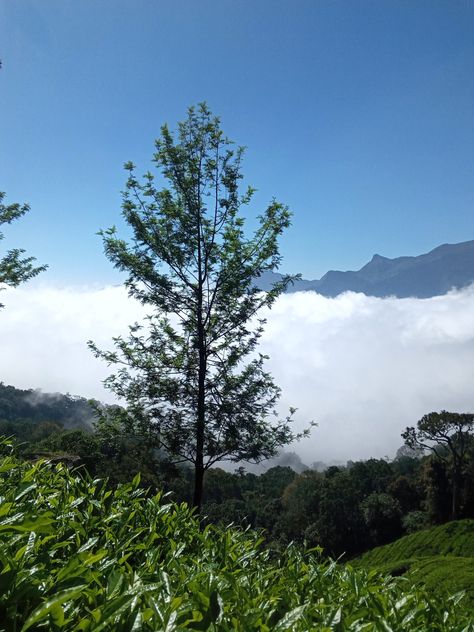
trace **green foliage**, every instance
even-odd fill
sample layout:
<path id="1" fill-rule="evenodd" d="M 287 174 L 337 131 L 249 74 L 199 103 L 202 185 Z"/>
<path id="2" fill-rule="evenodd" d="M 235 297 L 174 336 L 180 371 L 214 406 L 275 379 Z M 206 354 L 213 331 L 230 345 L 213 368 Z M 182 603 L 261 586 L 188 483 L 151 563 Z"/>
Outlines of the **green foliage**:
<path id="1" fill-rule="evenodd" d="M 429 527 L 428 516 L 425 512 L 417 510 L 419 511 L 412 511 L 405 515 L 402 520 L 403 527 L 408 535 L 409 534 L 425 529 Z"/>
<path id="2" fill-rule="evenodd" d="M 190 500 L 188 471 L 174 465 L 141 437 L 125 436 L 104 436 L 99 433 L 87 433 L 82 430 L 67 430 L 51 435 L 34 446 L 30 446 L 26 454 L 42 456 L 49 459 L 62 460 L 75 463 L 84 473 L 96 477 L 106 477 L 110 487 L 127 482 L 139 473 L 143 485 L 155 491 L 161 489 L 174 492 L 174 498 L 181 500 Z"/>
<path id="3" fill-rule="evenodd" d="M 51 422 L 67 428 L 75 428 L 92 429 L 92 424 L 96 417 L 96 411 L 91 401 L 81 397 L 58 393 L 45 393 L 31 389 L 23 390 L 0 382 L 0 420 L 18 425 L 18 430 L 10 433 L 16 436 L 20 436 L 22 424 L 36 425 L 45 422 Z M 0 433 L 5 435 L 11 432 L 5 432 Z"/>
<path id="4" fill-rule="evenodd" d="M 465 592 L 464 605 L 471 613 L 474 612 L 474 558 L 446 556 L 435 556 L 427 558 L 419 558 L 415 559 L 410 562 L 410 576 L 418 585 L 422 585 L 433 594 L 443 596 L 461 591 Z"/>
<path id="5" fill-rule="evenodd" d="M 131 243 L 119 238 L 115 227 L 102 232 L 105 252 L 116 268 L 127 273 L 126 285 L 131 296 L 151 310 L 145 325 L 132 325 L 128 339 L 120 337 L 114 340 L 116 351 L 103 352 L 90 342 L 93 353 L 120 368 L 105 384 L 127 402 L 131 422 L 171 454 L 192 464 L 195 470 L 194 505 L 201 507 L 204 471 L 221 460 L 255 461 L 275 455 L 279 448 L 295 439 L 290 424 L 291 415 L 279 421 L 274 410 L 281 392 L 264 367 L 264 356 L 254 353 L 265 321 L 253 320 L 263 307 L 270 307 L 292 279 L 286 276 L 266 293 L 258 291 L 255 281 L 260 275 L 277 267 L 281 259 L 278 247 L 279 236 L 291 224 L 288 208 L 273 200 L 258 218 L 259 226 L 251 239 L 244 232 L 244 208 L 252 201 L 253 189 L 239 193 L 243 151 L 225 137 L 218 121 L 203 103 L 196 108 L 189 108 L 187 119 L 179 124 L 176 135 L 163 125 L 153 161 L 168 188 L 158 188 L 153 174 L 149 172 L 139 179 L 131 162 L 124 165 L 129 174 L 123 199 L 123 217 L 134 235 Z"/>
<path id="6" fill-rule="evenodd" d="M 43 449 L 37 452 L 42 455 L 45 455 L 45 451 L 51 454 L 77 456 L 90 474 L 94 475 L 101 472 L 102 458 L 100 442 L 95 435 L 77 429 L 54 433 L 40 443 L 39 447 Z"/>
<path id="7" fill-rule="evenodd" d="M 383 493 L 372 493 L 362 501 L 361 506 L 366 525 L 373 534 L 375 542 L 380 543 L 384 543 L 394 539 L 401 534 L 401 508 L 399 502 L 389 494 Z"/>
<path id="8" fill-rule="evenodd" d="M 402 435 L 408 448 L 418 448 L 430 450 L 435 454 L 437 458 L 448 466 L 451 480 L 452 500 L 451 519 L 455 520 L 461 517 L 465 496 L 466 487 L 465 472 L 470 453 L 472 454 L 474 446 L 474 414 L 466 413 L 454 413 L 443 410 L 439 413 L 433 412 L 423 416 L 418 422 L 416 428 L 408 426 Z"/>
<path id="9" fill-rule="evenodd" d="M 347 471 L 342 470 L 325 478 L 319 511 L 315 523 L 320 537 L 319 543 L 329 554 L 336 556 L 343 555 L 351 557 L 368 546 L 368 536 L 359 502 L 357 483 L 352 477 L 352 470 Z"/>
<path id="10" fill-rule="evenodd" d="M 289 631 L 365 631 L 388 630 L 473 631 L 473 627 L 457 596 L 440 603 L 405 580 L 319 560 L 317 551 L 303 552 L 292 545 L 275 560 L 255 532 L 209 526 L 202 529 L 188 506 L 168 503 L 162 495 L 150 496 L 139 488 L 139 478 L 112 491 L 101 481 L 81 478 L 61 465 L 54 467 L 42 462 L 22 463 L 9 453 L 0 461 L 0 494 L 3 500 L 0 513 L 0 629 L 4 632 L 49 631 L 82 632 L 110 632 L 203 630 L 252 632 Z M 7 442 L 2 443 L 3 452 L 10 450 Z"/>
<path id="11" fill-rule="evenodd" d="M 34 262 L 36 261 L 34 257 L 23 257 L 25 250 L 16 248 L 6 252 L 0 260 L 0 290 L 5 285 L 15 287 L 24 282 L 36 276 L 48 267 L 44 265 L 35 267 Z M 8 205 L 4 204 L 5 193 L 0 191 L 0 226 L 9 224 L 23 216 L 30 210 L 27 204 L 21 205 L 17 203 L 12 203 Z M 4 234 L 0 231 L 0 241 L 4 239 Z"/>
<path id="12" fill-rule="evenodd" d="M 0 435 L 3 436 L 15 437 L 18 441 L 24 442 L 24 449 L 28 449 L 26 444 L 34 444 L 43 440 L 53 434 L 59 433 L 63 431 L 62 425 L 56 422 L 44 421 L 37 422 L 23 419 L 14 420 L 5 420 L 0 418 Z"/>
<path id="13" fill-rule="evenodd" d="M 364 554 L 360 559 L 366 564 L 376 566 L 395 561 L 416 557 L 421 557 L 437 555 L 448 555 L 470 557 L 474 557 L 474 520 L 467 519 L 451 522 L 405 536 L 392 543 L 373 549 Z"/>
<path id="14" fill-rule="evenodd" d="M 370 550 L 354 563 L 357 567 L 374 568 L 382 572 L 397 574 L 408 574 L 417 583 L 424 586 L 429 590 L 442 596 L 462 590 L 466 592 L 466 604 L 474 608 L 474 520 L 462 520 L 452 522 L 408 535 L 390 544 Z"/>
<path id="15" fill-rule="evenodd" d="M 376 459 L 372 458 L 365 461 L 359 461 L 351 464 L 350 469 L 350 477 L 355 488 L 357 494 L 361 499 L 373 493 L 384 492 L 393 476 L 393 472 L 389 463 L 383 459 Z"/>
<path id="16" fill-rule="evenodd" d="M 402 513 L 405 514 L 419 507 L 422 496 L 420 486 L 418 481 L 411 479 L 405 475 L 401 475 L 391 481 L 387 486 L 388 493 L 399 502 Z"/>
<path id="17" fill-rule="evenodd" d="M 447 464 L 435 458 L 429 458 L 423 461 L 421 476 L 426 496 L 425 505 L 431 524 L 441 524 L 448 521 L 451 513 L 452 495 L 448 477 Z"/>

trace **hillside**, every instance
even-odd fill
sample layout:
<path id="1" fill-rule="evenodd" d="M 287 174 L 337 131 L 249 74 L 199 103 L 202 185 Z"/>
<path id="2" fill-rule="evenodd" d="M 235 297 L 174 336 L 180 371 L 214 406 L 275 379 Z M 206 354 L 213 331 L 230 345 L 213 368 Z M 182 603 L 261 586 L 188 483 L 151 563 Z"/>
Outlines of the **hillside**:
<path id="1" fill-rule="evenodd" d="M 88 399 L 81 397 L 58 393 L 45 393 L 34 389 L 23 390 L 0 382 L 0 421 L 3 425 L 1 430 L 3 434 L 8 434 L 5 430 L 5 426 L 10 425 L 13 429 L 16 422 L 26 421 L 32 424 L 39 424 L 43 422 L 53 422 L 68 428 L 78 428 L 89 429 L 95 418 L 95 412 Z"/>
<path id="2" fill-rule="evenodd" d="M 377 254 L 358 271 L 328 271 L 320 280 L 298 280 L 289 288 L 288 292 L 305 291 L 311 290 L 328 297 L 333 297 L 343 292 L 352 291 L 378 297 L 394 296 L 401 298 L 408 297 L 427 298 L 445 294 L 454 288 L 462 288 L 474 283 L 474 240 L 455 244 L 444 244 L 420 256 L 404 256 L 391 259 Z M 259 281 L 258 286 L 264 290 L 268 290 L 274 282 L 280 279 L 281 275 L 267 272 Z"/>
<path id="3" fill-rule="evenodd" d="M 474 608 L 474 520 L 459 520 L 428 529 L 405 536 L 390 544 L 372 549 L 353 562 L 356 567 L 371 568 L 396 575 L 409 575 L 416 582 L 437 593 L 442 592 L 450 593 L 465 590 L 467 602 Z"/>

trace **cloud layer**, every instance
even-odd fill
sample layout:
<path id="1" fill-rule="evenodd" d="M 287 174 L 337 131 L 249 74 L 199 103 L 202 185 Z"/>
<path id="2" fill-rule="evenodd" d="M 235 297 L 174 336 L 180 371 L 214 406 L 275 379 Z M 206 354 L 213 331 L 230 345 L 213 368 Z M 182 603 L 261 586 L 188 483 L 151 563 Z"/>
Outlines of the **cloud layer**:
<path id="1" fill-rule="evenodd" d="M 297 406 L 297 424 L 302 428 L 310 419 L 319 422 L 311 437 L 295 447 L 305 463 L 321 460 L 328 462 L 387 455 L 392 456 L 402 442 L 400 435 L 406 425 L 413 425 L 424 414 L 433 410 L 474 411 L 474 286 L 463 291 L 429 299 L 379 299 L 349 292 L 331 300 L 311 292 L 283 295 L 267 315 L 268 320 L 260 349 L 271 357 L 267 365 L 282 388 L 281 410 Z M 101 348 L 111 348 L 111 337 L 127 331 L 127 325 L 143 316 L 143 308 L 129 299 L 122 287 L 92 288 L 24 287 L 3 292 L 1 298 L 6 308 L 0 312 L 0 381 L 23 388 L 39 388 L 48 392 L 60 391 L 111 401 L 113 397 L 102 388 L 101 382 L 111 371 L 104 363 L 93 358 L 85 342 L 92 338 Z"/>

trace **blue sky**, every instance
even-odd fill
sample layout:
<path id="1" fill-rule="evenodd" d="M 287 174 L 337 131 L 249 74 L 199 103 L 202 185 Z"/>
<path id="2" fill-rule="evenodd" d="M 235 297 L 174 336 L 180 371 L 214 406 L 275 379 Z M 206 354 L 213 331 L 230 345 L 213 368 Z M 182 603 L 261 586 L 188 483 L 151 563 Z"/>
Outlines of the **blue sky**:
<path id="1" fill-rule="evenodd" d="M 104 256 L 97 230 L 120 223 L 120 193 L 125 181 L 122 163 L 132 159 L 142 172 L 147 170 L 161 123 L 173 125 L 185 116 L 187 106 L 206 99 L 229 137 L 248 148 L 243 170 L 248 181 L 258 189 L 254 207 L 257 213 L 274 196 L 294 211 L 293 225 L 282 240 L 283 270 L 314 278 L 331 269 L 357 269 L 376 253 L 391 257 L 424 252 L 442 243 L 474 239 L 474 3 L 469 0 L 284 0 L 0 0 L 0 185 L 11 201 L 29 201 L 31 214 L 7 230 L 6 246 L 22 246 L 51 267 L 42 282 L 82 284 L 117 282 L 118 276 Z"/>

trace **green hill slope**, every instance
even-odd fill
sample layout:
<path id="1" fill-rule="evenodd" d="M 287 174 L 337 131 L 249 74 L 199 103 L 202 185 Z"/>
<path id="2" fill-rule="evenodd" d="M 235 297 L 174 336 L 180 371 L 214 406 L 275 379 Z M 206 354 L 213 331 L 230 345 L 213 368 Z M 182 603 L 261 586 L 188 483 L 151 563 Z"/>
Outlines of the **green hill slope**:
<path id="1" fill-rule="evenodd" d="M 409 576 L 416 584 L 422 585 L 436 594 L 454 593 L 462 590 L 466 592 L 466 603 L 474 609 L 474 520 L 462 520 L 451 522 L 406 536 L 390 544 L 373 549 L 354 562 L 356 568 L 372 568 L 389 574 Z"/>

